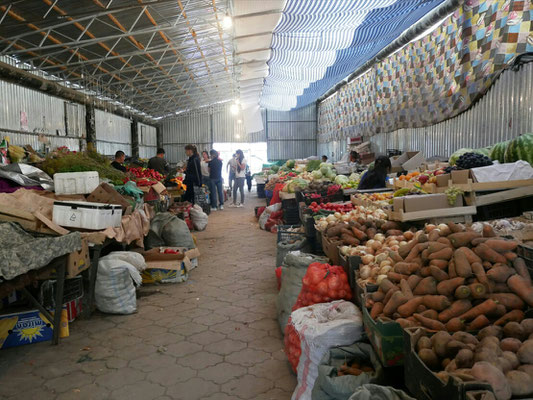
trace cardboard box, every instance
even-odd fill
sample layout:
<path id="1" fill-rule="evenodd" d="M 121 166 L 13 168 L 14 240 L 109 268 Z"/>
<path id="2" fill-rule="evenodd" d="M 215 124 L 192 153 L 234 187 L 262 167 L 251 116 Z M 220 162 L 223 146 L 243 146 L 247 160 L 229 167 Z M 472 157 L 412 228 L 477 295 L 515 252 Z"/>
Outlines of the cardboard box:
<path id="1" fill-rule="evenodd" d="M 414 171 L 418 169 L 421 164 L 425 162 L 425 158 L 422 152 L 407 152 L 408 160 L 402 163 L 402 168 L 405 170 L 410 171 Z"/>
<path id="2" fill-rule="evenodd" d="M 89 250 L 88 243 L 87 239 L 82 239 L 82 245 L 81 250 L 70 253 L 67 260 L 67 278 L 72 278 L 78 275 L 83 271 L 89 268 L 91 263 Z"/>
<path id="3" fill-rule="evenodd" d="M 31 310 L 5 315 L 0 315 L 0 349 L 51 340 L 53 336 L 53 330 L 51 322 L 46 319 L 38 310 Z"/>
<path id="4" fill-rule="evenodd" d="M 451 178 L 451 174 L 442 174 L 444 175 L 439 175 L 436 177 L 437 183 L 437 187 L 446 187 L 448 186 L 448 182 Z"/>
<path id="5" fill-rule="evenodd" d="M 399 212 L 401 209 L 403 212 L 404 208 L 404 197 L 395 197 L 397 198 L 393 198 L 393 209 L 395 212 Z"/>
<path id="6" fill-rule="evenodd" d="M 87 201 L 91 202 L 109 204 L 117 204 L 121 206 L 124 212 L 132 204 L 126 200 L 126 198 L 116 191 L 113 187 L 106 183 L 102 183 L 87 197 Z"/>
<path id="7" fill-rule="evenodd" d="M 404 210 L 406 213 L 420 211 L 449 208 L 451 207 L 449 203 L 445 194 L 442 193 L 440 194 L 416 195 L 403 197 L 404 201 Z M 462 206 L 463 204 L 463 196 L 457 196 L 455 207 Z"/>
<path id="8" fill-rule="evenodd" d="M 143 253 L 142 254 L 148 267 L 152 269 L 175 270 L 180 270 L 182 267 L 182 262 L 184 265 L 187 272 L 191 268 L 191 262 L 188 256 L 183 251 L 178 254 L 167 254 L 161 251 L 162 248 L 156 248 L 150 250 Z"/>
<path id="9" fill-rule="evenodd" d="M 451 179 L 453 184 L 467 184 L 470 177 L 470 170 L 455 170 L 451 172 Z"/>
<path id="10" fill-rule="evenodd" d="M 178 270 L 171 270 L 155 268 L 151 268 L 147 269 L 142 272 L 142 284 L 167 283 L 178 283 L 186 281 L 188 278 L 188 274 L 185 269 L 183 262 L 182 267 Z"/>

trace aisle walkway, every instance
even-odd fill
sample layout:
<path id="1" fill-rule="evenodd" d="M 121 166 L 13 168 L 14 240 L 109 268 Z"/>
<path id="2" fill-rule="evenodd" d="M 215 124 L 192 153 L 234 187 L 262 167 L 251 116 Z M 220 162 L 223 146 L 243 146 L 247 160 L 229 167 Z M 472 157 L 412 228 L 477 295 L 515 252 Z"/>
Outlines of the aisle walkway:
<path id="1" fill-rule="evenodd" d="M 276 284 L 274 272 L 276 235 L 259 230 L 253 216 L 254 206 L 263 204 L 263 200 L 251 199 L 245 208 L 229 209 L 211 214 L 208 230 L 197 234 L 201 253 L 200 266 L 192 272 L 188 283 L 142 287 L 137 314 L 126 316 L 94 315 L 90 321 L 75 321 L 71 326 L 71 335 L 57 347 L 42 343 L 0 351 L 0 399 L 38 399 L 137 400 L 168 399 L 191 400 L 199 399 L 222 400 L 255 399 L 289 400 L 297 381 L 290 371 L 283 350 L 283 343 L 276 320 L 275 304 Z"/>

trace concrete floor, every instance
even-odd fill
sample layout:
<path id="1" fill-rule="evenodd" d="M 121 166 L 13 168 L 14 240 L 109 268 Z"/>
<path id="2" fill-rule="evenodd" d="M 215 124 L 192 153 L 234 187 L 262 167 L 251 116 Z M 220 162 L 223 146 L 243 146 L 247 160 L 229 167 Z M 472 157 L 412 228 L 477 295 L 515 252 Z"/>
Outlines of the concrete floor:
<path id="1" fill-rule="evenodd" d="M 97 313 L 88 321 L 76 320 L 70 326 L 70 337 L 62 340 L 59 346 L 41 343 L 0 351 L 0 399 L 89 399 L 136 400 L 169 399 L 192 400 L 198 399 L 223 400 L 237 399 L 274 400 L 289 400 L 297 381 L 289 367 L 283 348 L 283 342 L 276 319 L 275 300 L 277 292 L 275 274 L 276 235 L 259 230 L 253 214 L 254 206 L 265 204 L 252 193 L 245 208 L 231 208 L 211 214 L 207 230 L 196 234 L 201 254 L 198 268 L 192 271 L 186 283 L 144 286 L 139 290 L 138 313 L 127 316 L 116 316 Z"/>

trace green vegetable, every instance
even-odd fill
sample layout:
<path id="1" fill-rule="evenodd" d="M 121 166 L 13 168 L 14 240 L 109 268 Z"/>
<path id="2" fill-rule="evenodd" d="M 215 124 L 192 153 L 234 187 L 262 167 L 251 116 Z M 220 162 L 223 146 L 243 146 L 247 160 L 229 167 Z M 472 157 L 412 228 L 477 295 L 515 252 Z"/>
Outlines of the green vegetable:
<path id="1" fill-rule="evenodd" d="M 287 168 L 292 169 L 294 168 L 295 164 L 295 160 L 288 160 L 286 164 Z"/>
<path id="2" fill-rule="evenodd" d="M 306 170 L 308 172 L 310 172 L 318 170 L 320 167 L 321 161 L 319 160 L 311 160 L 307 163 Z"/>
<path id="3" fill-rule="evenodd" d="M 505 142 L 500 142 L 494 145 L 491 150 L 489 155 L 490 157 L 493 161 L 497 160 L 501 163 L 505 163 L 505 152 L 510 142 L 511 141 L 503 141 Z"/>
<path id="4" fill-rule="evenodd" d="M 527 133 L 520 136 L 510 141 L 505 151 L 504 160 L 507 163 L 514 162 L 520 160 L 526 161 L 533 166 L 533 133 Z"/>

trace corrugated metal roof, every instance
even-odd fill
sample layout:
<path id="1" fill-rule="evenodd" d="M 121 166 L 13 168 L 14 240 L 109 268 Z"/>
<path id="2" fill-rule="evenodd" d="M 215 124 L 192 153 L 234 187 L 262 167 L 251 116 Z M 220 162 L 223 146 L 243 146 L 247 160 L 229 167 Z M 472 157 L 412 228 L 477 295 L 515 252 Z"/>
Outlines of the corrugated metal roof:
<path id="1" fill-rule="evenodd" d="M 233 46 L 231 34 L 222 27 L 223 18 L 229 11 L 229 0 L 82 0 L 72 1 L 30 0 L 6 2 L 0 6 L 0 56 L 9 55 L 22 62 L 17 66 L 34 71 L 43 71 L 52 76 L 59 77 L 64 84 L 80 86 L 154 117 L 234 98 L 235 82 L 233 71 Z"/>

